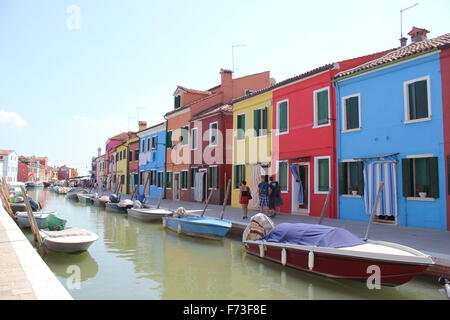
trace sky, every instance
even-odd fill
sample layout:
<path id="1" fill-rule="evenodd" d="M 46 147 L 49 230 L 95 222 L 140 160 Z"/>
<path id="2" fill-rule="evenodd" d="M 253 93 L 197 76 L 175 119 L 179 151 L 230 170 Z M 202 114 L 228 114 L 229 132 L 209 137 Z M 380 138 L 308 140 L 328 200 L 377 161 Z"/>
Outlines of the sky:
<path id="1" fill-rule="evenodd" d="M 173 109 L 173 94 L 177 85 L 200 90 L 205 90 L 220 84 L 220 68 L 232 69 L 232 45 L 246 45 L 234 48 L 235 77 L 269 70 L 273 78 L 280 81 L 328 63 L 381 51 L 399 46 L 400 30 L 400 10 L 415 4 L 420 4 L 403 13 L 403 32 L 404 36 L 413 26 L 429 29 L 429 39 L 450 32 L 450 0 L 380 0 L 374 1 L 354 0 L 317 0 L 313 1 L 287 0 L 229 0 L 225 1 L 205 0 L 158 1 L 140 0 L 0 0 L 0 149 L 13 149 L 20 155 L 47 156 L 51 165 L 57 166 L 66 165 L 77 168 L 80 174 L 87 174 L 98 147 L 104 151 L 106 140 L 111 136 L 127 130 L 137 131 L 137 120 L 146 120 L 149 126 L 162 122 L 164 114 Z"/>

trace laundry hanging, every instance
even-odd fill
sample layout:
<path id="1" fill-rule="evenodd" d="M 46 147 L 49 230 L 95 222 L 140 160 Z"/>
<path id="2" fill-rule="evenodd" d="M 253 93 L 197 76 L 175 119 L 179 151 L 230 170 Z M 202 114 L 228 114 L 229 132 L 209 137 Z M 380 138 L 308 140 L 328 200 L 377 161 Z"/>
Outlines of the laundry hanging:
<path id="1" fill-rule="evenodd" d="M 299 185 L 298 198 L 298 203 L 299 205 L 303 205 L 304 204 L 303 193 L 303 185 L 301 179 L 301 178 L 297 164 L 291 164 L 290 167 L 291 173 L 293 174 L 294 178 Z"/>
<path id="2" fill-rule="evenodd" d="M 398 211 L 397 204 L 397 186 L 396 175 L 397 163 L 392 161 L 388 162 L 380 162 L 364 163 L 364 197 L 366 214 L 370 215 L 372 211 L 380 182 L 384 182 L 384 186 L 382 190 L 377 210 L 374 214 L 379 215 L 397 216 Z"/>

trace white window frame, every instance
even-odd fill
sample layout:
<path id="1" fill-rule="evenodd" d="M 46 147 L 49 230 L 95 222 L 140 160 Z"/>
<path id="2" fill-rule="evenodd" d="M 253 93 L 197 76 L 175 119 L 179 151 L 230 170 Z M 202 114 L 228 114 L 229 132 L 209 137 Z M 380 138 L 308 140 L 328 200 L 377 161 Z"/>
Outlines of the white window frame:
<path id="1" fill-rule="evenodd" d="M 236 115 L 236 141 L 241 141 L 245 140 L 246 134 L 246 114 L 245 112 Z M 238 127 L 237 125 L 239 116 L 243 116 L 244 118 L 244 134 L 242 138 L 240 140 L 238 137 Z"/>
<path id="2" fill-rule="evenodd" d="M 265 137 L 268 135 L 269 127 L 269 108 L 266 106 L 263 106 L 253 109 L 253 112 L 257 110 L 261 110 L 266 109 L 267 111 L 267 128 L 265 134 L 256 135 L 256 131 L 252 130 L 254 131 L 254 137 L 257 138 Z M 260 124 L 262 124 L 262 111 L 260 114 Z M 253 129 L 254 127 L 255 119 L 253 119 Z M 260 133 L 265 129 L 262 129 L 260 128 Z"/>
<path id="3" fill-rule="evenodd" d="M 318 167 L 319 160 L 327 159 L 329 163 L 329 188 L 331 188 L 331 179 L 332 181 L 331 172 L 331 156 L 317 156 L 319 157 L 314 157 L 314 193 L 317 194 L 328 194 L 329 191 L 319 191 L 318 189 L 319 175 L 318 177 L 319 171 L 319 165 Z"/>
<path id="4" fill-rule="evenodd" d="M 328 86 L 323 88 L 313 91 L 313 106 L 314 110 L 313 111 L 314 117 L 313 128 L 319 128 L 329 126 L 331 125 L 330 114 L 331 109 L 330 108 L 330 101 L 331 103 L 330 94 L 330 87 Z M 318 111 L 317 106 L 318 108 L 317 99 L 317 94 L 324 91 L 328 91 L 328 123 L 326 124 L 319 125 L 318 122 Z"/>
<path id="5" fill-rule="evenodd" d="M 358 94 L 354 94 L 342 97 L 342 110 L 341 108 L 342 114 L 342 128 L 341 132 L 344 133 L 358 131 L 360 131 L 362 127 L 361 124 L 361 93 L 356 93 Z M 351 129 L 347 129 L 346 126 L 346 100 L 353 97 L 358 97 L 358 105 L 359 127 L 357 128 Z"/>
<path id="6" fill-rule="evenodd" d="M 198 148 L 198 127 L 195 127 L 191 129 L 191 145 L 190 143 L 191 150 L 197 150 Z M 194 130 L 196 132 L 195 139 L 194 138 L 194 133 L 193 135 Z M 194 145 L 195 143 L 195 147 Z"/>
<path id="7" fill-rule="evenodd" d="M 430 77 L 431 76 L 427 75 L 422 77 L 410 80 L 403 82 L 404 98 L 404 123 L 407 124 L 421 122 L 428 121 L 432 120 L 431 94 L 430 85 Z M 419 119 L 410 120 L 409 117 L 409 98 L 408 85 L 415 82 L 421 81 L 426 79 L 427 83 L 427 93 L 428 113 L 428 117 Z"/>
<path id="8" fill-rule="evenodd" d="M 346 160 L 341 160 L 341 163 L 345 163 L 347 167 L 347 178 L 346 176 L 347 182 L 347 187 L 348 187 L 350 191 L 349 192 L 351 193 L 343 194 L 339 194 L 339 196 L 347 198 L 362 198 L 362 196 L 361 194 L 353 195 L 348 185 L 349 184 L 350 176 L 350 172 L 348 166 L 350 163 L 361 162 L 363 161 L 361 160 L 352 159 L 348 159 Z M 338 173 L 339 175 L 339 172 Z M 339 180 L 339 177 L 338 178 Z"/>
<path id="9" fill-rule="evenodd" d="M 152 137 L 151 135 L 151 150 L 152 152 L 157 151 L 158 147 L 158 137 L 157 135 L 153 135 Z M 154 139 L 156 140 L 155 145 L 153 145 L 153 141 Z"/>
<path id="10" fill-rule="evenodd" d="M 237 164 L 233 164 L 232 168 L 233 172 L 233 182 L 232 180 L 233 186 L 233 190 L 239 190 L 239 186 L 236 188 L 234 188 L 234 182 L 236 178 L 234 177 L 235 169 L 234 167 L 239 166 L 244 166 L 244 171 L 248 170 L 247 169 L 245 163 L 235 163 Z M 245 174 L 243 178 L 242 176 L 242 178 L 239 182 L 243 180 L 245 180 Z"/>
<path id="11" fill-rule="evenodd" d="M 277 116 L 276 123 L 276 133 L 277 137 L 279 135 L 289 134 L 289 99 L 283 99 L 285 100 L 278 101 L 276 105 L 277 107 L 276 118 Z M 287 131 L 283 132 L 280 133 L 280 104 L 284 102 L 287 102 Z"/>
<path id="12" fill-rule="evenodd" d="M 209 146 L 214 147 L 218 145 L 219 132 L 218 121 L 214 121 L 216 122 L 211 122 L 209 125 Z M 215 123 L 217 125 L 216 134 L 216 139 L 215 144 L 212 144 L 212 140 L 211 142 L 212 136 L 212 127 Z"/>
<path id="13" fill-rule="evenodd" d="M 407 154 L 406 159 L 413 160 L 417 159 L 430 158 L 435 157 L 435 155 L 431 154 L 419 154 L 415 155 L 408 155 Z M 426 196 L 428 197 L 423 198 L 417 197 L 406 197 L 406 200 L 417 201 L 434 201 L 437 199 L 432 197 Z M 415 181 L 416 177 L 416 169 L 415 160 L 414 163 L 413 174 L 415 175 L 412 177 L 414 180 Z M 414 181 L 413 185 L 415 185 L 415 183 Z"/>
<path id="14" fill-rule="evenodd" d="M 287 190 L 285 191 L 281 190 L 281 188 L 280 186 L 281 193 L 289 193 L 290 189 L 289 188 L 289 161 L 287 160 L 277 160 L 276 165 L 277 178 L 278 184 L 280 180 L 279 175 L 279 164 L 282 162 L 287 164 L 286 178 Z"/>

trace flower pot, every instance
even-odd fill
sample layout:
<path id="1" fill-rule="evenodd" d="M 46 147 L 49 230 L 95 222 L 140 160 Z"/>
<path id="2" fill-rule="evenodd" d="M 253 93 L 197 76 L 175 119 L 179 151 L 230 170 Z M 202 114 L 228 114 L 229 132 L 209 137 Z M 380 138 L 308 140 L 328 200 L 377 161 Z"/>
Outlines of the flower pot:
<path id="1" fill-rule="evenodd" d="M 352 190 L 352 195 L 354 196 L 358 195 L 358 191 L 356 190 Z"/>
<path id="2" fill-rule="evenodd" d="M 419 197 L 422 198 L 426 198 L 427 194 L 426 192 L 419 192 Z"/>

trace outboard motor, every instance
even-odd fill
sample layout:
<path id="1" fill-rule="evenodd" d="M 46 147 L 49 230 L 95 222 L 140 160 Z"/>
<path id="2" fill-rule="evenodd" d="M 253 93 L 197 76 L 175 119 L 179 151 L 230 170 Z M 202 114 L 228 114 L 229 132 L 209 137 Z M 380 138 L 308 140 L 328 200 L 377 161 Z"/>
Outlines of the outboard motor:
<path id="1" fill-rule="evenodd" d="M 117 195 L 115 194 L 111 194 L 109 198 L 110 200 L 110 202 L 114 203 L 118 203 L 119 201 L 119 199 Z"/>
<path id="2" fill-rule="evenodd" d="M 133 208 L 142 208 L 142 204 L 139 200 L 135 200 L 133 206 Z"/>
<path id="3" fill-rule="evenodd" d="M 31 199 L 29 201 L 33 212 L 38 211 L 39 209 L 39 205 L 35 200 Z"/>

